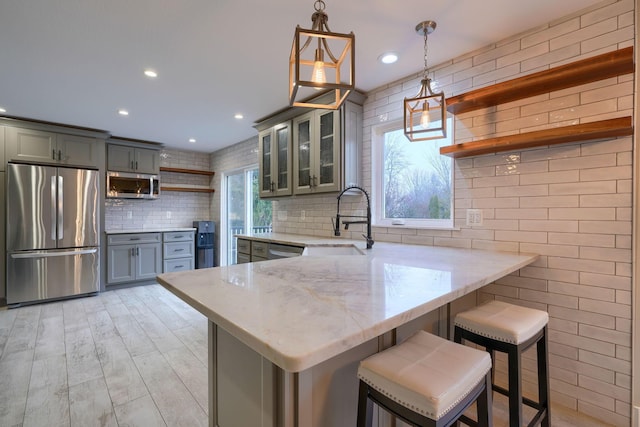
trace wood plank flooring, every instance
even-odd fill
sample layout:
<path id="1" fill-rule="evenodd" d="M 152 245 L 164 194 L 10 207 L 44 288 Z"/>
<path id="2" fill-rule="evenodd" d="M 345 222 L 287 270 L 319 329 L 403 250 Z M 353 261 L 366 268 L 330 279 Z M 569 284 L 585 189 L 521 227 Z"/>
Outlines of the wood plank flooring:
<path id="1" fill-rule="evenodd" d="M 11 309 L 0 309 L 0 426 L 66 426 L 70 427 L 105 426 L 208 426 L 207 407 L 207 319 L 157 284 L 105 292 L 96 296 Z M 581 426 L 602 426 L 605 425 L 575 412 L 553 407 L 552 418 L 554 427 Z M 495 394 L 494 421 L 496 427 L 507 426 L 506 400 Z"/>
<path id="2" fill-rule="evenodd" d="M 207 426 L 207 320 L 159 285 L 152 285 L 106 292 L 97 296 L 30 306 L 0 311 L 0 426 Z"/>

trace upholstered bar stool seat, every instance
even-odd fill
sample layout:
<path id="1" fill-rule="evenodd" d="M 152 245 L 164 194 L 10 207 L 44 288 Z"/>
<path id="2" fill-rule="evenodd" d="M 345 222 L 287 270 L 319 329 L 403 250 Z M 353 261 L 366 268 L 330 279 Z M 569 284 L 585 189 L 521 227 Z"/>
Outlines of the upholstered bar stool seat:
<path id="1" fill-rule="evenodd" d="M 500 351 L 508 354 L 508 390 L 493 384 L 493 390 L 509 397 L 509 418 L 511 427 L 522 427 L 522 403 L 532 407 L 537 410 L 529 426 L 539 423 L 543 426 L 549 426 L 549 387 L 548 374 L 547 335 L 548 313 L 543 311 L 515 305 L 499 301 L 491 301 L 472 309 L 458 314 L 455 318 L 454 341 L 458 343 L 469 341 L 484 347 L 491 355 L 492 361 L 495 366 L 494 351 Z M 534 344 L 537 346 L 538 392 L 538 403 L 522 397 L 521 353 Z"/>
<path id="2" fill-rule="evenodd" d="M 373 355 L 361 362 L 358 371 L 360 382 L 358 413 L 358 427 L 370 426 L 372 417 L 372 401 L 396 416 L 416 426 L 449 426 L 459 419 L 465 423 L 476 424 L 461 414 L 477 400 L 478 426 L 491 426 L 491 396 L 489 392 L 491 381 L 491 359 L 486 352 L 459 345 L 423 331 L 419 331 L 403 342 L 379 353 Z"/>

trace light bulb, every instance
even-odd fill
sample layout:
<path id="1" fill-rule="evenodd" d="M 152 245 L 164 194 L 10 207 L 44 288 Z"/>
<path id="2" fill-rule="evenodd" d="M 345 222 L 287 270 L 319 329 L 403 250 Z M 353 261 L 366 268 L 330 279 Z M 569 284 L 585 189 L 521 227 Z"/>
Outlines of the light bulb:
<path id="1" fill-rule="evenodd" d="M 322 49 L 316 49 L 314 67 L 312 73 L 311 81 L 317 83 L 323 84 L 326 83 L 326 77 L 323 59 L 323 53 Z M 316 90 L 320 90 L 320 88 L 315 88 Z"/>
<path id="2" fill-rule="evenodd" d="M 420 123 L 423 128 L 428 128 L 430 124 L 429 111 L 429 107 L 427 102 L 426 101 L 423 105 L 423 109 L 421 114 Z"/>

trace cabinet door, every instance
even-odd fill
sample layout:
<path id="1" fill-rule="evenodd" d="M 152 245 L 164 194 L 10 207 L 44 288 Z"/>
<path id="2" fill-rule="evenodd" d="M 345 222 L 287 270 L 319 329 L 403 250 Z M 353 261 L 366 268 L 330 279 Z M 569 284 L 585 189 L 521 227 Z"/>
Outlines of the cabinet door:
<path id="1" fill-rule="evenodd" d="M 273 190 L 275 186 L 274 180 L 272 176 L 272 149 L 273 129 L 269 129 L 259 133 L 259 196 L 263 198 L 266 197 L 272 197 L 275 195 Z"/>
<path id="2" fill-rule="evenodd" d="M 275 192 L 277 196 L 291 195 L 292 191 L 291 180 L 291 144 L 290 140 L 291 136 L 291 128 L 290 124 L 284 124 L 274 127 L 274 135 L 275 141 L 273 146 L 272 165 L 272 171 L 276 174 L 275 179 L 276 183 L 275 188 Z"/>
<path id="3" fill-rule="evenodd" d="M 340 149 L 339 126 L 339 117 L 335 111 L 329 111 L 317 110 L 315 118 L 316 122 L 314 138 L 313 155 L 314 160 L 313 165 L 312 185 L 314 192 L 331 192 L 340 190 L 339 174 L 340 170 Z"/>
<path id="4" fill-rule="evenodd" d="M 141 244 L 136 247 L 135 265 L 136 263 L 136 279 L 139 280 L 155 279 L 156 276 L 162 272 L 162 248 L 160 244 Z"/>
<path id="5" fill-rule="evenodd" d="M 99 148 L 105 149 L 92 138 L 70 135 L 60 134 L 57 138 L 57 147 L 59 155 L 58 159 L 61 163 L 78 166 L 86 166 L 100 168 L 100 159 Z"/>
<path id="6" fill-rule="evenodd" d="M 314 132 L 315 124 L 313 119 L 314 113 L 310 112 L 299 117 L 294 120 L 294 132 L 293 141 L 294 151 L 293 155 L 294 159 L 293 170 L 294 175 L 293 178 L 294 183 L 293 186 L 295 194 L 306 194 L 312 192 L 312 137 Z"/>
<path id="7" fill-rule="evenodd" d="M 134 170 L 135 163 L 134 156 L 134 148 L 126 146 L 112 144 L 108 144 L 107 155 L 108 170 L 130 172 Z"/>
<path id="8" fill-rule="evenodd" d="M 1 126 L 0 127 L 0 168 L 1 172 L 6 170 L 5 151 L 5 127 Z"/>
<path id="9" fill-rule="evenodd" d="M 136 172 L 142 173 L 155 174 L 159 174 L 159 150 L 154 149 L 150 149 L 136 148 L 135 151 L 134 168 Z"/>
<path id="10" fill-rule="evenodd" d="M 7 161 L 13 160 L 31 162 L 43 162 L 48 163 L 57 162 L 57 148 L 56 141 L 57 135 L 56 133 L 20 128 L 6 127 L 6 155 Z"/>
<path id="11" fill-rule="evenodd" d="M 107 266 L 108 270 L 107 277 L 107 283 L 111 284 L 128 282 L 135 280 L 135 276 L 134 261 L 135 257 L 134 252 L 137 245 L 109 245 L 107 250 L 108 254 Z"/>

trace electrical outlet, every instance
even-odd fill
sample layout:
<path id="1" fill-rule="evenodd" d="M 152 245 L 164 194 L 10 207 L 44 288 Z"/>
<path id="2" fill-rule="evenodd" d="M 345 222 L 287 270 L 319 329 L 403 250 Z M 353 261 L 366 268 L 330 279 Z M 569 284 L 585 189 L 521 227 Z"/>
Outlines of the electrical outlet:
<path id="1" fill-rule="evenodd" d="M 482 210 L 480 209 L 467 209 L 466 221 L 466 225 L 469 226 L 482 226 L 483 224 L 483 219 Z"/>
<path id="2" fill-rule="evenodd" d="M 171 211 L 167 211 L 166 213 L 166 217 L 167 219 L 171 219 L 172 217 L 172 213 Z"/>
<path id="3" fill-rule="evenodd" d="M 305 210 L 301 210 L 301 217 L 300 215 L 301 220 L 305 220 L 306 218 L 306 214 Z"/>

